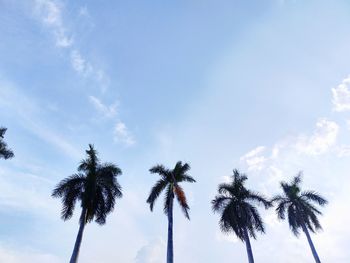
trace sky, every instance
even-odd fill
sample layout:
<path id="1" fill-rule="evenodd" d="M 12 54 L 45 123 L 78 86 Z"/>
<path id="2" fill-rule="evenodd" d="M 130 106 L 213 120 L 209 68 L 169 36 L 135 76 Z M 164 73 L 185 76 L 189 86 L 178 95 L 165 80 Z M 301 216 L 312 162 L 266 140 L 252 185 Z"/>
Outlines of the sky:
<path id="1" fill-rule="evenodd" d="M 210 202 L 214 197 L 219 183 L 227 181 L 235 167 L 248 175 L 247 186 L 270 197 L 280 192 L 279 182 L 288 180 L 303 170 L 303 188 L 319 191 L 329 202 L 320 220 L 324 230 L 312 236 L 322 262 L 350 262 L 350 231 L 347 227 L 349 217 L 350 99 L 350 1 L 300 0 L 141 1 L 0 0 L 0 125 L 8 128 L 5 139 L 15 154 L 15 159 L 0 161 L 0 262 L 16 263 L 20 262 L 55 263 L 67 262 L 71 254 L 78 229 L 79 205 L 73 218 L 65 222 L 60 219 L 61 201 L 50 197 L 52 190 L 59 181 L 74 173 L 89 144 L 94 144 L 102 161 L 115 163 L 124 171 L 119 181 L 123 188 L 123 198 L 118 200 L 114 212 L 108 216 L 106 225 L 102 226 L 92 223 L 86 227 L 81 249 L 80 263 L 111 262 L 160 263 L 166 260 L 167 220 L 163 213 L 162 200 L 157 201 L 152 214 L 145 201 L 158 176 L 148 173 L 149 168 L 159 163 L 171 168 L 179 159 L 192 165 L 190 173 L 198 182 L 183 185 L 189 199 L 191 221 L 187 220 L 175 205 L 174 224 L 175 262 L 208 263 L 229 261 L 247 262 L 245 246 L 233 236 L 220 233 L 217 215 L 212 212 Z M 274 211 L 261 209 L 267 232 L 251 242 L 256 262 L 313 263 L 313 258 L 305 237 L 294 237 L 285 221 L 278 221 Z"/>

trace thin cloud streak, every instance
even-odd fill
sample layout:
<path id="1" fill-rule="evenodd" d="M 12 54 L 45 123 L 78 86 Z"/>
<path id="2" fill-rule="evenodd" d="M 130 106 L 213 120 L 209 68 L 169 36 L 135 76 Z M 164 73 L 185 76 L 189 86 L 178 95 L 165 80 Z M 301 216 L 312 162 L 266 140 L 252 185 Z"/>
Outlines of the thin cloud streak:
<path id="1" fill-rule="evenodd" d="M 2 107 L 10 112 L 14 113 L 16 117 L 20 122 L 23 126 L 23 127 L 31 132 L 41 139 L 49 143 L 69 157 L 76 159 L 79 159 L 81 155 L 80 151 L 71 143 L 67 140 L 61 135 L 48 128 L 42 121 L 38 116 L 38 114 L 40 111 L 37 105 L 34 101 L 27 97 L 16 89 L 14 85 L 8 83 L 0 82 L 0 107 Z M 13 103 L 15 100 L 16 104 Z"/>
<path id="2" fill-rule="evenodd" d="M 69 30 L 64 20 L 64 6 L 62 2 L 53 0 L 34 0 L 33 5 L 34 12 L 39 20 L 48 30 L 53 36 L 56 46 L 69 52 L 71 66 L 73 70 L 83 77 L 91 79 L 96 82 L 102 92 L 106 92 L 110 84 L 110 78 L 104 71 L 91 63 L 74 44 L 73 36 L 75 34 Z M 81 15 L 82 10 L 87 10 L 86 8 L 79 11 L 79 15 Z"/>

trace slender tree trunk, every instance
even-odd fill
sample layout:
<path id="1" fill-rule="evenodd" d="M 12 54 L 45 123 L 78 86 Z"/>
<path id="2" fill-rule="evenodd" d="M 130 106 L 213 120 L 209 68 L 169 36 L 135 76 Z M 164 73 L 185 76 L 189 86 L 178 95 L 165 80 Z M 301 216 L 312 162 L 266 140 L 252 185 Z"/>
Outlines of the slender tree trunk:
<path id="1" fill-rule="evenodd" d="M 310 247 L 314 258 L 316 263 L 321 263 L 321 262 L 318 255 L 313 243 L 311 237 L 307 228 L 304 223 L 303 225 L 302 223 L 302 228 L 306 236 Z"/>
<path id="2" fill-rule="evenodd" d="M 247 229 L 244 229 L 244 235 L 246 247 L 248 258 L 248 262 L 250 263 L 254 263 L 253 253 L 252 250 L 249 237 Z"/>
<path id="3" fill-rule="evenodd" d="M 81 217 L 82 220 L 81 220 L 79 229 L 74 247 L 72 255 L 70 261 L 70 263 L 76 263 L 78 259 L 80 247 L 81 245 L 83 234 L 84 229 L 86 224 L 86 209 L 83 209 Z"/>
<path id="4" fill-rule="evenodd" d="M 168 233 L 167 250 L 167 263 L 173 263 L 173 205 L 174 195 L 172 194 L 170 198 L 168 210 Z"/>

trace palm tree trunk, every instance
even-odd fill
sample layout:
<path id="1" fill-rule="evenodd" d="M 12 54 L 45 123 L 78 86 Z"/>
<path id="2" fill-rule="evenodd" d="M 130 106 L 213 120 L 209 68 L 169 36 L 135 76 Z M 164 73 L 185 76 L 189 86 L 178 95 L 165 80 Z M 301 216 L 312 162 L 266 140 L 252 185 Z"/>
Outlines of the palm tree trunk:
<path id="1" fill-rule="evenodd" d="M 170 198 L 168 210 L 168 233 L 167 250 L 167 263 L 173 263 L 173 203 L 174 195 L 172 194 Z"/>
<path id="2" fill-rule="evenodd" d="M 314 258 L 316 263 L 321 263 L 321 262 L 318 255 L 313 243 L 311 237 L 307 228 L 304 223 L 303 225 L 302 223 L 302 228 L 306 236 L 310 247 Z"/>
<path id="3" fill-rule="evenodd" d="M 86 224 L 86 210 L 85 207 L 82 211 L 81 219 L 80 221 L 80 225 L 76 240 L 73 251 L 70 261 L 70 263 L 76 263 L 78 259 L 80 247 L 81 245 L 83 234 L 84 229 Z"/>
<path id="4" fill-rule="evenodd" d="M 244 236 L 246 247 L 248 258 L 248 262 L 250 263 L 254 263 L 254 260 L 251 246 L 249 237 L 247 229 L 244 229 Z"/>

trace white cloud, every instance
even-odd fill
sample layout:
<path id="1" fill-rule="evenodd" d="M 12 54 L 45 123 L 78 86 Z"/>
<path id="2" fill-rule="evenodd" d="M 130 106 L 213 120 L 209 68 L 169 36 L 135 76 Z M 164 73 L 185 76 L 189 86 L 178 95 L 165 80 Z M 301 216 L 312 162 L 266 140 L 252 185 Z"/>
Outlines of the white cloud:
<path id="1" fill-rule="evenodd" d="M 260 146 L 252 150 L 240 158 L 240 161 L 244 162 L 248 167 L 248 170 L 260 170 L 264 167 L 264 163 L 267 161 L 266 157 L 265 157 L 262 155 L 265 150 L 265 148 L 264 146 Z"/>
<path id="2" fill-rule="evenodd" d="M 108 106 L 104 104 L 97 98 L 93 96 L 89 96 L 89 99 L 90 101 L 98 112 L 100 112 L 104 117 L 109 118 L 115 117 L 117 114 L 117 108 L 118 104 L 116 103 L 113 104 Z"/>
<path id="3" fill-rule="evenodd" d="M 339 126 L 335 122 L 324 119 L 320 119 L 316 124 L 316 129 L 311 137 L 305 136 L 299 136 L 296 143 L 296 149 L 301 153 L 312 155 L 319 155 L 324 153 L 328 151 L 331 147 L 335 145 L 337 137 L 339 130 Z"/>
<path id="4" fill-rule="evenodd" d="M 73 43 L 73 39 L 69 36 L 65 27 L 63 23 L 62 16 L 62 10 L 63 8 L 61 3 L 56 1 L 50 0 L 35 0 L 35 10 L 39 17 L 45 25 L 51 29 L 53 34 L 55 38 L 55 42 L 58 47 L 66 48 L 70 47 Z"/>
<path id="5" fill-rule="evenodd" d="M 120 121 L 119 120 L 115 126 L 114 133 L 114 140 L 117 142 L 122 142 L 128 146 L 134 145 L 136 142 L 132 136 L 124 123 Z"/>
<path id="6" fill-rule="evenodd" d="M 332 88 L 332 89 L 333 100 L 332 101 L 334 106 L 334 110 L 339 112 L 343 111 L 347 111 L 350 110 L 350 92 L 349 88 L 350 80 L 350 76 L 343 80 L 341 84 L 339 84 L 336 88 Z"/>
<path id="7" fill-rule="evenodd" d="M 339 156 L 346 156 L 350 151 L 346 146 L 341 147 L 336 144 L 339 131 L 339 127 L 337 123 L 326 119 L 321 119 L 316 122 L 316 127 L 311 135 L 299 135 L 292 137 L 288 137 L 277 142 L 269 149 L 262 146 L 257 147 L 241 157 L 240 160 L 247 170 L 253 173 L 257 172 L 264 176 L 264 180 L 260 182 L 263 188 L 264 194 L 269 195 L 269 191 L 277 186 L 279 182 L 284 179 L 285 170 L 289 170 L 293 167 L 295 168 L 294 174 L 305 167 L 300 166 L 303 162 L 303 158 L 307 157 L 311 158 L 317 156 L 335 153 Z"/>
<path id="8" fill-rule="evenodd" d="M 166 248 L 166 243 L 161 238 L 157 238 L 150 242 L 146 245 L 141 248 L 137 253 L 135 260 L 136 263 L 162 263 L 165 261 L 166 257 L 166 252 L 165 254 Z"/>

